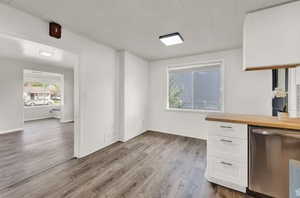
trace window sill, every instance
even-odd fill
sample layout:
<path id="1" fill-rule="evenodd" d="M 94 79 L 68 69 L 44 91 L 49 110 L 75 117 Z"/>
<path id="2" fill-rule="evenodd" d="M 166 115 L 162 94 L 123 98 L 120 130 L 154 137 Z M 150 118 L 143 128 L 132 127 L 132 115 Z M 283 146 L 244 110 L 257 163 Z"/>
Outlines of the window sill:
<path id="1" fill-rule="evenodd" d="M 27 109 L 34 108 L 39 108 L 52 107 L 60 107 L 63 105 L 59 105 L 53 104 L 51 105 L 46 105 L 32 106 L 24 106 L 24 108 L 29 108 Z"/>
<path id="2" fill-rule="evenodd" d="M 225 111 L 219 110 L 221 111 L 215 110 L 198 110 L 188 109 L 184 109 L 168 108 L 168 107 L 164 109 L 167 111 L 181 112 L 185 112 L 200 113 L 204 114 L 207 113 L 222 113 Z"/>

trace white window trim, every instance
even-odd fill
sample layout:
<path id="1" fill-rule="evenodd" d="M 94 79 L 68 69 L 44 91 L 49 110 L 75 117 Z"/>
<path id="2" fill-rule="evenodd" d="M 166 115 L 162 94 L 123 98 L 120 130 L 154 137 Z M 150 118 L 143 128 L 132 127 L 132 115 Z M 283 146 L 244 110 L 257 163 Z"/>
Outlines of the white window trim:
<path id="1" fill-rule="evenodd" d="M 51 104 L 49 105 L 41 105 L 37 106 L 39 105 L 35 106 L 24 106 L 25 109 L 32 109 L 36 108 L 51 107 L 60 107 L 63 105 L 57 104 Z"/>
<path id="2" fill-rule="evenodd" d="M 204 113 L 222 113 L 224 112 L 225 100 L 224 94 L 225 82 L 224 77 L 225 79 L 224 70 L 224 61 L 225 60 L 222 59 L 218 60 L 211 60 L 203 62 L 195 62 L 187 64 L 173 65 L 169 65 L 166 70 L 166 86 L 167 84 L 166 91 L 167 89 L 166 98 L 166 105 L 165 110 L 169 111 L 184 112 Z M 211 110 L 191 109 L 185 109 L 173 108 L 169 108 L 169 71 L 179 70 L 186 69 L 203 67 L 216 66 L 216 65 L 220 65 L 221 71 L 221 110 L 217 111 L 215 110 Z"/>

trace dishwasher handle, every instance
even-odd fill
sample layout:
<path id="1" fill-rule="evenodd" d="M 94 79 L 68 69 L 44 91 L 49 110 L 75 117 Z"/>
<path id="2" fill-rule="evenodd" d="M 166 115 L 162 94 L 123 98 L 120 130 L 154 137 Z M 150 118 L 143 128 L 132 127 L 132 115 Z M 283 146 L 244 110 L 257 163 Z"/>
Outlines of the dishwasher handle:
<path id="1" fill-rule="evenodd" d="M 251 132 L 255 134 L 267 136 L 276 135 L 276 133 L 268 131 L 264 129 L 252 129 Z"/>
<path id="2" fill-rule="evenodd" d="M 300 132 L 288 130 L 282 129 L 272 129 L 256 128 L 252 128 L 251 131 L 251 133 L 264 136 L 281 136 L 295 138 L 300 139 Z"/>

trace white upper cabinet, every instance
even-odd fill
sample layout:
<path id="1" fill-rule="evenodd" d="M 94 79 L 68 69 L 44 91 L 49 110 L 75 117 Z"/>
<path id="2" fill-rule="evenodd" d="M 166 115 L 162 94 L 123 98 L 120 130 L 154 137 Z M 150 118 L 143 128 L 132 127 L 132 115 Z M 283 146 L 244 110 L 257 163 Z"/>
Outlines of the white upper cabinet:
<path id="1" fill-rule="evenodd" d="M 273 66 L 279 67 L 285 65 L 294 65 L 300 63 L 300 1 L 298 1 L 262 10 L 247 14 L 244 25 L 243 50 L 244 51 L 243 64 L 245 70 L 269 68 Z"/>

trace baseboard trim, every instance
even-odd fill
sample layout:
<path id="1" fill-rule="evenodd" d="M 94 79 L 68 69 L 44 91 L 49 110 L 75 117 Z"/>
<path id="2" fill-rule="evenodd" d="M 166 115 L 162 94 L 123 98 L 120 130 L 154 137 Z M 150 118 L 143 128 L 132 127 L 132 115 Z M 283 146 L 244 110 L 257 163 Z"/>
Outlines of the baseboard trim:
<path id="1" fill-rule="evenodd" d="M 59 122 L 63 123 L 67 123 L 74 122 L 74 120 L 62 120 Z"/>
<path id="2" fill-rule="evenodd" d="M 208 176 L 206 172 L 205 175 L 205 176 L 208 181 L 212 183 L 226 187 L 240 192 L 245 193 L 247 192 L 247 187 L 237 185 L 235 184 L 231 184 L 233 183 L 222 181 L 224 180 L 217 179 L 213 177 Z"/>
<path id="3" fill-rule="evenodd" d="M 149 131 L 147 130 L 145 131 L 144 131 L 137 135 L 130 137 L 122 138 L 121 137 L 119 141 L 124 142 L 130 141 L 130 140 L 142 135 L 147 132 Z"/>
<path id="4" fill-rule="evenodd" d="M 18 129 L 13 129 L 2 131 L 0 131 L 0 134 L 6 134 L 10 133 L 19 132 L 25 130 L 22 128 L 16 128 Z"/>
<path id="5" fill-rule="evenodd" d="M 203 140 L 207 141 L 207 138 L 201 137 L 188 136 L 175 133 L 171 132 L 160 131 L 154 130 L 148 130 L 145 132 L 150 132 L 159 133 L 171 135 L 183 137 L 185 137 L 197 139 Z"/>
<path id="6" fill-rule="evenodd" d="M 83 158 L 92 154 L 96 152 L 102 151 L 106 151 L 104 150 L 107 149 L 111 147 L 119 142 L 123 143 L 120 141 L 115 141 L 117 142 L 112 142 L 112 143 L 107 145 L 103 145 L 100 147 L 96 149 L 96 148 L 82 152 L 79 152 L 77 157 L 77 155 L 74 157 L 81 159 L 79 158 Z"/>
<path id="7" fill-rule="evenodd" d="M 24 120 L 24 122 L 37 121 L 41 120 L 54 119 L 58 119 L 58 120 L 61 118 L 52 117 L 54 116 L 49 117 L 45 116 L 46 117 L 41 117 L 28 119 Z"/>

